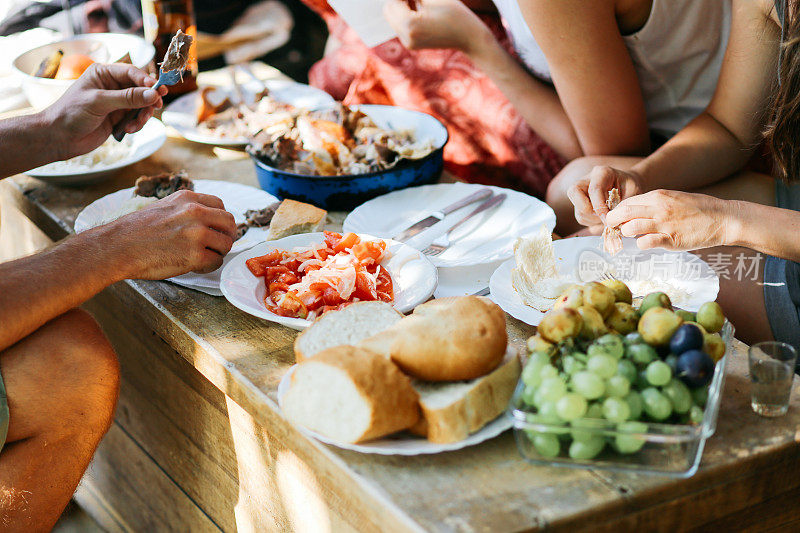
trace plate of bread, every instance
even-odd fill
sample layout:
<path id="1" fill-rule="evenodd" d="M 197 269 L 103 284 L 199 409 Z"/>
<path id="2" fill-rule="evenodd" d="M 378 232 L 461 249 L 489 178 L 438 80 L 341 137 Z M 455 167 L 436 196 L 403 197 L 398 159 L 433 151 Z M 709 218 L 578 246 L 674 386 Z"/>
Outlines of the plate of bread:
<path id="1" fill-rule="evenodd" d="M 430 298 L 436 287 L 438 278 L 436 269 L 424 255 L 405 244 L 362 234 L 343 234 L 326 232 L 295 235 L 278 240 L 265 242 L 237 255 L 223 268 L 220 289 L 228 301 L 236 307 L 252 315 L 300 330 L 310 326 L 314 318 L 357 302 L 381 300 L 401 313 L 410 311 Z M 370 259 L 369 250 L 375 251 L 374 259 Z"/>
<path id="2" fill-rule="evenodd" d="M 76 234 L 110 222 L 127 214 L 145 208 L 155 202 L 181 190 L 190 190 L 219 197 L 237 222 L 238 235 L 222 267 L 208 274 L 190 273 L 170 278 L 172 282 L 218 296 L 223 295 L 219 289 L 222 268 L 233 256 L 266 240 L 276 240 L 290 235 L 318 231 L 325 224 L 327 212 L 312 205 L 292 200 L 281 201 L 262 190 L 242 184 L 217 180 L 191 179 L 184 170 L 139 177 L 135 186 L 117 191 L 103 197 L 88 205 L 77 217 L 74 226 Z"/>
<path id="3" fill-rule="evenodd" d="M 553 241 L 549 230 L 544 228 L 537 234 L 519 239 L 515 246 L 515 257 L 500 265 L 490 279 L 491 298 L 508 314 L 530 325 L 538 325 L 547 311 L 557 305 L 581 306 L 568 296 L 574 285 L 595 281 L 610 285 L 623 281 L 629 288 L 634 302 L 652 292 L 664 292 L 676 307 L 692 312 L 697 310 L 705 301 L 715 301 L 719 290 L 719 279 L 715 271 L 699 257 L 687 252 L 675 252 L 659 249 L 643 251 L 639 250 L 634 239 L 623 239 L 621 251 L 612 256 L 604 251 L 603 237 L 577 237 Z"/>
<path id="4" fill-rule="evenodd" d="M 522 369 L 517 352 L 508 346 L 504 311 L 486 298 L 468 296 L 436 299 L 418 306 L 411 315 L 404 316 L 384 302 L 361 302 L 324 315 L 297 337 L 294 347 L 297 362 L 284 376 L 278 388 L 278 401 L 284 416 L 307 434 L 325 443 L 360 452 L 387 455 L 412 455 L 438 453 L 474 445 L 496 436 L 511 427 L 511 420 L 504 415 Z"/>

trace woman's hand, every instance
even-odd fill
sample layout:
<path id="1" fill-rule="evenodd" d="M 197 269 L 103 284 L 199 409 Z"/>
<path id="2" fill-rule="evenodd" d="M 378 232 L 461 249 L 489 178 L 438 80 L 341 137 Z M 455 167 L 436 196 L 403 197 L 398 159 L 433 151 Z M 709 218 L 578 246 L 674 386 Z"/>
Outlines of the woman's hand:
<path id="1" fill-rule="evenodd" d="M 605 166 L 595 166 L 587 177 L 575 183 L 568 191 L 568 196 L 574 206 L 576 219 L 580 224 L 589 227 L 605 224 L 605 218 L 609 210 L 606 202 L 612 189 L 617 188 L 622 200 L 641 194 L 645 191 L 641 176 L 631 171 L 624 171 Z"/>
<path id="2" fill-rule="evenodd" d="M 410 2 L 406 0 L 389 0 L 384 8 L 384 14 L 386 19 L 396 32 L 403 45 L 410 50 L 433 48 L 451 48 L 459 50 L 469 55 L 474 52 L 483 43 L 486 36 L 494 39 L 489 30 L 479 17 L 459 0 L 417 0 Z"/>
<path id="3" fill-rule="evenodd" d="M 732 244 L 737 202 L 720 199 L 707 195 L 667 190 L 654 190 L 641 195 L 630 197 L 622 202 L 606 215 L 607 226 L 619 228 L 625 237 L 637 237 L 637 244 L 640 249 L 660 248 L 682 251 Z"/>
<path id="4" fill-rule="evenodd" d="M 138 119 L 126 127 L 126 134 L 140 130 L 157 109 L 163 106 L 162 98 L 167 92 L 167 87 L 163 86 L 156 90 L 149 89 L 155 84 L 156 80 L 143 71 L 131 65 L 121 64 L 94 64 L 77 80 L 70 87 L 61 98 L 43 112 L 49 131 L 50 144 L 56 151 L 51 160 L 61 160 L 86 153 L 98 147 L 109 137 L 113 128 L 129 109 L 141 109 Z"/>

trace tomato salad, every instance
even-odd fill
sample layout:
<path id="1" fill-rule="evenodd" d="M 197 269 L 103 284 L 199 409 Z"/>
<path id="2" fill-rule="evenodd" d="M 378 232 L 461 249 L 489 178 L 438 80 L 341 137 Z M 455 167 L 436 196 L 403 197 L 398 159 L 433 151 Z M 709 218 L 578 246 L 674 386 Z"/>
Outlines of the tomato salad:
<path id="1" fill-rule="evenodd" d="M 338 310 L 357 301 L 379 301 L 394 302 L 394 292 L 392 280 L 388 272 L 380 263 L 386 256 L 386 242 L 381 240 L 365 241 L 353 233 L 342 234 L 325 231 L 323 243 L 304 247 L 295 248 L 291 251 L 275 250 L 266 255 L 252 258 L 245 261 L 253 276 L 264 278 L 267 290 L 264 303 L 271 312 L 286 317 L 312 319 L 330 310 Z"/>

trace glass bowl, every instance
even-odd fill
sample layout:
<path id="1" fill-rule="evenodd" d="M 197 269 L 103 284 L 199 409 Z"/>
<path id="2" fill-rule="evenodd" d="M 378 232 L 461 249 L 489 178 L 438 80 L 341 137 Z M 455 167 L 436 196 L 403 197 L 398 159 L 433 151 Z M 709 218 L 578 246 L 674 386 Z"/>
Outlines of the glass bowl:
<path id="1" fill-rule="evenodd" d="M 727 320 L 721 333 L 726 346 L 725 356 L 716 364 L 713 378 L 710 384 L 702 422 L 698 424 L 673 424 L 642 421 L 642 431 L 633 432 L 620 430 L 614 422 L 602 420 L 591 420 L 591 426 L 581 426 L 578 430 L 606 439 L 606 444 L 602 452 L 591 460 L 572 459 L 566 452 L 573 426 L 543 423 L 535 419 L 535 410 L 524 405 L 521 398 L 525 386 L 520 378 L 506 414 L 511 418 L 518 450 L 527 461 L 537 464 L 615 470 L 664 475 L 683 478 L 692 476 L 698 469 L 706 440 L 713 435 L 716 429 L 722 391 L 724 387 L 726 364 L 731 352 L 734 328 Z M 553 457 L 544 457 L 533 447 L 532 436 L 536 434 L 548 434 L 558 436 L 560 444 L 560 453 Z M 630 454 L 619 453 L 610 444 L 620 439 L 627 440 L 639 439 L 645 443 L 638 452 Z"/>

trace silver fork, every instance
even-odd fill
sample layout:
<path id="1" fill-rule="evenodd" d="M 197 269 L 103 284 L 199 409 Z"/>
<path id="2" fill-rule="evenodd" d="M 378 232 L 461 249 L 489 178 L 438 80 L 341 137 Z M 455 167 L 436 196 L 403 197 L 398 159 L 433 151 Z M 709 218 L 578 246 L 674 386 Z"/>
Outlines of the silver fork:
<path id="1" fill-rule="evenodd" d="M 614 274 L 608 271 L 607 271 L 600 275 L 598 279 L 599 281 L 603 281 L 607 280 L 612 281 L 619 281 Z"/>
<path id="2" fill-rule="evenodd" d="M 502 193 L 493 196 L 486 200 L 453 226 L 444 234 L 436 239 L 427 247 L 422 250 L 422 253 L 429 256 L 437 256 L 444 252 L 451 244 L 449 238 L 453 231 L 481 212 L 482 212 L 502 203 L 506 198 L 506 194 Z"/>

